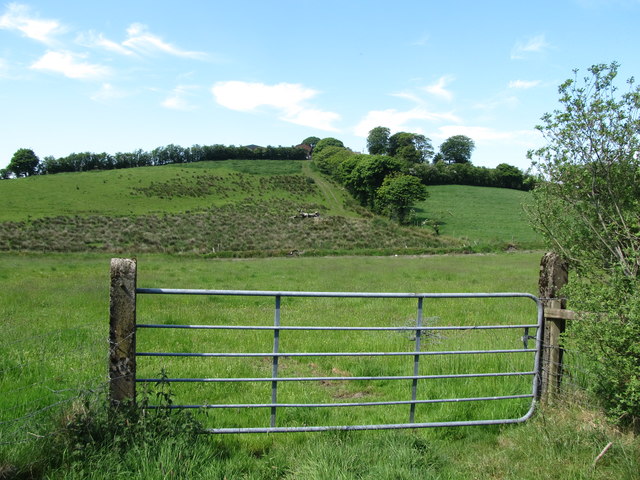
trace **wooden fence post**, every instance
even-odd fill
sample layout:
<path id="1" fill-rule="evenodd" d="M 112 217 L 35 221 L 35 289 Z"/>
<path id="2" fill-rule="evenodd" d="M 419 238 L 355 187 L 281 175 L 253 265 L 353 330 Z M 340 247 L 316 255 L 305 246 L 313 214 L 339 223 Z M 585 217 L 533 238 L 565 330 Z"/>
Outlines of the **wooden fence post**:
<path id="1" fill-rule="evenodd" d="M 110 287 L 110 325 L 109 348 L 109 396 L 111 406 L 115 407 L 135 401 L 136 391 L 135 379 L 136 375 L 136 361 L 135 354 L 136 336 L 136 298 L 137 264 L 136 259 L 112 258 L 110 272 L 111 276 Z"/>
<path id="2" fill-rule="evenodd" d="M 539 289 L 539 297 L 542 301 L 544 308 L 544 324 L 542 358 L 541 394 L 544 401 L 551 401 L 559 391 L 562 373 L 562 362 L 563 352 L 560 342 L 560 335 L 565 331 L 565 323 L 569 313 L 566 309 L 566 299 L 558 298 L 560 290 L 568 282 L 568 263 L 554 252 L 548 252 L 543 256 L 540 266 Z"/>

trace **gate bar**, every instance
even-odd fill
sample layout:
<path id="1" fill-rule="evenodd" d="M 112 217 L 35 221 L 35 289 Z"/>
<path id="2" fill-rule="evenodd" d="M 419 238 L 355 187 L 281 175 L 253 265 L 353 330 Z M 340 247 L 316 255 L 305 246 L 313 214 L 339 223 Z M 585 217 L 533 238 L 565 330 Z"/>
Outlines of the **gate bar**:
<path id="1" fill-rule="evenodd" d="M 146 378 L 136 379 L 136 382 L 143 383 L 172 382 L 200 382 L 205 383 L 226 382 L 272 382 L 277 381 L 281 382 L 286 381 L 338 381 L 361 380 L 402 380 L 425 379 L 443 379 L 466 378 L 500 377 L 511 376 L 520 376 L 535 375 L 537 371 L 527 371 L 523 372 L 508 372 L 486 373 L 462 374 L 428 375 L 392 376 L 363 376 L 319 377 L 260 377 L 252 378 L 248 377 L 216 378 L 169 378 L 165 379 L 151 378 Z"/>
<path id="2" fill-rule="evenodd" d="M 274 379 L 272 382 L 272 389 L 271 400 L 274 405 L 271 409 L 270 423 L 271 427 L 275 427 L 276 423 L 276 408 L 275 404 L 277 403 L 277 378 L 278 374 L 279 348 L 279 329 L 274 327 L 274 333 L 272 369 L 272 375 Z M 274 326 L 279 328 L 280 322 L 280 311 L 281 297 L 276 295 L 275 300 Z"/>
<path id="3" fill-rule="evenodd" d="M 416 353 L 420 352 L 421 344 L 421 332 L 420 328 L 422 325 L 423 303 L 423 297 L 418 298 L 418 309 L 416 321 L 415 346 L 415 351 Z M 410 408 L 410 417 L 409 422 L 414 424 L 415 418 L 415 410 L 417 395 L 417 389 L 418 379 L 414 378 L 412 382 L 412 398 L 413 402 Z M 416 376 L 419 374 L 419 365 L 420 355 L 416 354 L 414 357 L 414 368 L 413 375 Z"/>
<path id="4" fill-rule="evenodd" d="M 473 330 L 504 329 L 535 328 L 539 328 L 539 324 L 520 324 L 516 325 L 496 325 L 448 326 L 397 327 L 358 327 L 336 326 L 278 326 L 277 330 L 304 330 L 315 331 L 319 330 L 354 331 L 411 331 L 422 330 L 420 331 Z M 178 329 L 216 329 L 239 330 L 272 330 L 276 328 L 275 326 L 209 325 L 191 325 L 169 324 L 138 324 L 136 328 L 155 328 Z"/>
<path id="5" fill-rule="evenodd" d="M 321 403 L 279 403 L 274 405 L 270 403 L 262 404 L 215 404 L 193 405 L 172 405 L 168 407 L 153 405 L 145 407 L 151 409 L 177 409 L 188 408 L 192 409 L 207 408 L 215 409 L 232 408 L 270 408 L 275 406 L 286 408 L 309 407 L 313 408 L 330 407 L 348 407 L 371 406 L 382 406 L 422 404 L 451 403 L 516 399 L 532 398 L 533 394 L 521 394 L 517 395 L 494 396 L 488 397 L 466 397 L 451 399 L 402 400 L 394 401 L 364 402 Z"/>
<path id="6" fill-rule="evenodd" d="M 307 352 L 285 353 L 256 353 L 252 352 L 244 353 L 231 353 L 227 352 L 215 353 L 179 353 L 169 352 L 165 353 L 159 352 L 140 352 L 136 353 L 137 356 L 160 357 L 235 357 L 233 358 L 266 357 L 274 356 L 283 357 L 318 357 L 333 356 L 337 357 L 346 356 L 351 356 L 355 357 L 362 356 L 404 356 L 447 355 L 464 354 L 468 355 L 477 354 L 521 353 L 531 353 L 536 352 L 536 349 L 506 349 L 502 350 L 443 351 L 398 352 Z"/>
<path id="7" fill-rule="evenodd" d="M 210 295 L 233 296 L 261 296 L 302 297 L 324 297 L 347 298 L 502 298 L 523 297 L 530 298 L 537 303 L 539 302 L 538 297 L 527 293 L 508 292 L 488 293 L 400 293 L 378 292 L 315 292 L 293 291 L 271 291 L 249 290 L 218 290 L 196 289 L 176 289 L 154 288 L 137 288 L 135 293 L 144 294 L 166 294 L 189 295 Z"/>

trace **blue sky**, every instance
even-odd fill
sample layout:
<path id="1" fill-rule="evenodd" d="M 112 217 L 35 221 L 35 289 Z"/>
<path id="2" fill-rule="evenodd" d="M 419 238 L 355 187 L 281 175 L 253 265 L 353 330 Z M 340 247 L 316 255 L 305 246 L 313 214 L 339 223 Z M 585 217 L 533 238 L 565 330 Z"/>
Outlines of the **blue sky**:
<path id="1" fill-rule="evenodd" d="M 151 1 L 143 0 L 71 1 L 29 1 L 0 4 L 0 167 L 6 166 L 17 148 L 32 148 L 40 158 L 85 151 L 116 153 L 173 144 L 295 145 L 308 136 L 337 137 L 355 151 L 365 151 L 367 131 L 376 126 L 425 134 L 437 148 L 447 137 L 463 133 L 476 142 L 472 163 L 492 167 L 504 162 L 527 169 L 526 151 L 542 142 L 534 128 L 541 116 L 557 107 L 557 86 L 578 68 L 583 72 L 594 63 L 621 62 L 621 80 L 640 72 L 638 41 L 640 0 L 432 1 L 318 0 Z"/>

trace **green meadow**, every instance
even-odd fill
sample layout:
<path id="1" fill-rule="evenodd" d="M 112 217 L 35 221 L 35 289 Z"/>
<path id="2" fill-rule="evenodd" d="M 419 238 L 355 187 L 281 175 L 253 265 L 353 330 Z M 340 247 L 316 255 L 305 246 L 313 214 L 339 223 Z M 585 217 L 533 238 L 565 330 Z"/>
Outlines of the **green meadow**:
<path id="1" fill-rule="evenodd" d="M 428 187 L 432 197 L 416 206 L 416 221 L 413 227 L 402 226 L 362 209 L 343 189 L 320 174 L 307 161 L 248 161 L 237 160 L 170 165 L 110 171 L 99 171 L 37 176 L 0 182 L 0 251 L 78 252 L 87 251 L 129 253 L 149 252 L 164 253 L 193 253 L 224 257 L 281 256 L 294 251 L 295 255 L 360 254 L 408 254 L 497 251 L 509 248 L 539 248 L 542 244 L 522 214 L 522 203 L 529 194 L 510 190 L 460 186 Z M 439 236 L 430 225 L 431 221 L 439 225 Z M 304 213 L 318 213 L 318 217 L 303 218 Z"/>
<path id="2" fill-rule="evenodd" d="M 542 245 L 521 212 L 528 193 L 499 189 L 457 186 L 429 187 L 430 197 L 415 207 L 416 223 L 405 228 L 360 208 L 346 192 L 303 161 L 225 161 L 32 177 L 0 182 L 0 356 L 0 478 L 41 479 L 331 479 L 638 478 L 640 447 L 636 437 L 610 428 L 601 413 L 579 389 L 567 388 L 565 402 L 540 406 L 531 421 L 516 425 L 349 432 L 217 435 L 201 434 L 202 429 L 269 426 L 270 409 L 140 409 L 113 414 L 108 408 L 109 262 L 115 256 L 138 258 L 138 287 L 252 290 L 430 293 L 509 292 L 536 293 L 541 251 L 526 252 Z M 164 378 L 271 377 L 273 330 L 141 329 L 137 333 L 138 352 L 265 353 L 256 357 L 212 358 L 138 357 L 138 378 L 151 380 L 137 385 L 139 407 L 271 402 L 271 383 L 167 383 Z M 416 299 L 376 299 L 282 298 L 280 322 L 285 326 L 369 326 L 393 328 L 374 332 L 280 330 L 280 352 L 413 352 L 417 341 L 413 332 L 401 329 L 416 325 Z M 411 380 L 348 380 L 352 377 L 413 375 L 414 356 L 344 357 L 287 355 L 279 360 L 278 377 L 340 377 L 332 381 L 278 382 L 279 403 L 353 403 L 411 399 Z M 268 326 L 274 322 L 274 299 L 270 297 L 138 296 L 138 324 Z M 423 306 L 423 324 L 436 327 L 535 323 L 535 304 L 527 299 L 426 299 Z M 282 427 L 403 423 L 409 420 L 409 405 L 330 408 L 278 407 L 276 424 Z M 532 386 L 531 376 L 425 379 L 417 382 L 417 399 L 443 399 L 528 394 Z M 420 375 L 531 371 L 533 354 L 521 353 L 421 356 Z M 419 404 L 414 411 L 417 422 L 518 418 L 527 413 L 531 398 L 505 400 Z M 477 330 L 425 332 L 420 338 L 422 351 L 521 349 L 523 330 Z M 593 461 L 610 441 L 613 445 L 594 468 Z"/>
<path id="3" fill-rule="evenodd" d="M 528 223 L 523 206 L 530 193 L 512 189 L 455 185 L 439 185 L 427 187 L 430 195 L 427 200 L 416 205 L 416 215 L 418 222 L 427 220 L 437 223 L 441 234 L 446 236 L 465 239 L 473 245 L 485 243 L 502 244 L 506 243 L 518 248 L 540 248 L 541 238 Z"/>
<path id="4" fill-rule="evenodd" d="M 190 417 L 173 410 L 145 435 L 131 425 L 118 429 L 105 417 L 107 359 L 109 254 L 31 254 L 0 253 L 0 277 L 3 287 L 0 315 L 4 331 L 0 347 L 4 364 L 0 376 L 0 478 L 288 478 L 452 478 L 612 478 L 636 478 L 639 448 L 636 439 L 611 429 L 577 392 L 565 406 L 545 407 L 528 423 L 512 426 L 445 428 L 391 431 L 222 435 L 194 435 L 180 426 L 195 422 L 204 427 L 268 425 L 269 409 L 194 411 Z M 540 253 L 484 255 L 221 259 L 153 254 L 138 254 L 138 287 L 228 289 L 399 292 L 536 292 Z M 166 324 L 272 324 L 273 299 L 169 296 L 139 296 L 138 322 Z M 416 314 L 414 301 L 343 299 L 283 299 L 281 324 L 350 324 L 412 326 Z M 138 351 L 272 351 L 272 332 L 181 332 L 139 329 Z M 528 322 L 535 311 L 525 300 L 437 300 L 425 301 L 425 322 L 437 325 Z M 333 381 L 281 385 L 279 401 L 325 402 L 371 401 L 409 396 L 410 383 Z M 281 331 L 281 351 L 412 350 L 415 343 L 408 332 L 353 333 L 309 335 L 294 331 Z M 139 375 L 157 377 L 163 368 L 168 377 L 234 375 L 270 376 L 270 359 L 154 359 L 139 357 Z M 217 385 L 139 385 L 139 402 L 160 403 L 168 398 L 173 402 L 270 402 L 270 384 L 234 388 Z M 363 361 L 354 358 L 283 358 L 281 376 L 355 376 L 363 374 L 412 374 L 412 358 Z M 407 405 L 396 408 L 366 407 L 327 409 L 280 409 L 278 425 L 333 424 L 407 421 Z M 528 406 L 518 401 L 417 406 L 417 421 L 521 416 Z M 530 389 L 530 380 L 477 382 L 420 380 L 418 398 L 443 398 Z M 527 355 L 491 359 L 475 356 L 421 358 L 421 372 L 471 372 L 526 368 Z M 520 331 L 486 334 L 471 331 L 424 336 L 424 349 L 504 347 L 521 347 Z M 615 443 L 596 469 L 590 465 L 609 440 Z M 539 460 L 538 467 L 531 469 L 531 458 Z"/>

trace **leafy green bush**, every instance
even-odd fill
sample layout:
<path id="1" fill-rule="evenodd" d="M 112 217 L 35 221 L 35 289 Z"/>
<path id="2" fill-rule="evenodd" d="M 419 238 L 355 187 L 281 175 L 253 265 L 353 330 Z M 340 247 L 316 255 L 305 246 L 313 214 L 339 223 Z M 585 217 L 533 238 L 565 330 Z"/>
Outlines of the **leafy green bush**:
<path id="1" fill-rule="evenodd" d="M 583 80 L 569 79 L 560 86 L 560 102 L 565 109 L 543 115 L 540 129 L 547 142 L 547 146 L 530 153 L 540 176 L 529 211 L 535 225 L 553 248 L 569 260 L 575 273 L 568 291 L 571 308 L 582 313 L 579 320 L 570 325 L 568 341 L 583 358 L 583 367 L 591 374 L 587 386 L 599 396 L 610 415 L 621 423 L 640 426 L 640 276 L 640 157 L 640 90 L 631 79 L 627 81 L 629 90 L 620 96 L 614 83 L 617 74 L 618 63 L 607 65 L 593 65 Z"/>

